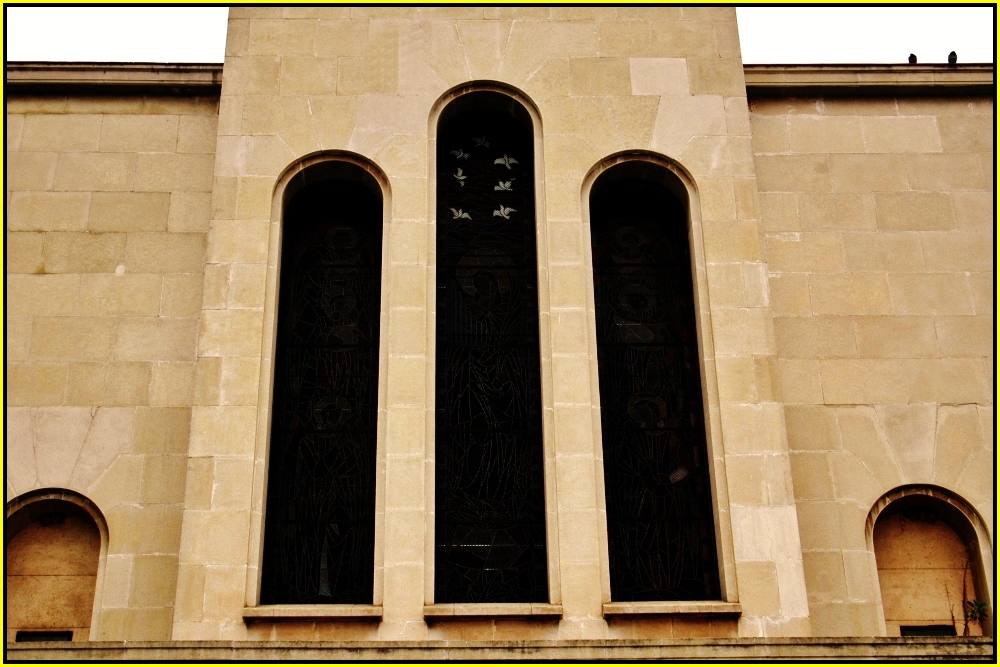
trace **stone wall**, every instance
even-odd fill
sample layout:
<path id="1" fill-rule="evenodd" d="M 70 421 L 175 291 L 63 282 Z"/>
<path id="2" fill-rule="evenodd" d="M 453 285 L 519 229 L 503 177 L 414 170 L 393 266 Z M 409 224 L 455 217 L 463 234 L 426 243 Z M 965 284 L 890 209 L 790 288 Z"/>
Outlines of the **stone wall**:
<path id="1" fill-rule="evenodd" d="M 865 523 L 872 505 L 890 489 L 907 483 L 942 486 L 973 504 L 987 525 L 993 527 L 994 239 L 993 104 L 989 98 L 876 97 L 751 101 L 751 124 L 779 367 L 813 630 L 818 635 L 875 635 L 885 632 L 878 583 Z"/>
<path id="2" fill-rule="evenodd" d="M 171 633 L 195 368 L 195 349 L 202 298 L 203 270 L 217 120 L 217 99 L 47 95 L 43 97 L 7 96 L 7 158 L 6 227 L 7 499 L 45 486 L 75 490 L 91 499 L 103 512 L 110 533 L 99 622 L 93 634 L 95 639 L 170 639 Z"/>

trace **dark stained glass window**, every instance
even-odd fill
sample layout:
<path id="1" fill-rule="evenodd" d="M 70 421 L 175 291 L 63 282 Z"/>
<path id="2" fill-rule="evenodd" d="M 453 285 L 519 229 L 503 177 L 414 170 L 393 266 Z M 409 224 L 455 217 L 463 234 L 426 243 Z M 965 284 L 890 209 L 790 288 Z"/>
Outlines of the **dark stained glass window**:
<path id="1" fill-rule="evenodd" d="M 502 111 L 472 109 L 442 122 L 437 154 L 438 199 L 437 203 L 436 452 L 435 601 L 439 603 L 537 602 L 548 601 L 541 431 L 532 133 L 530 125 Z M 504 97 L 506 107 L 517 104 Z"/>
<path id="2" fill-rule="evenodd" d="M 360 183 L 343 180 L 326 180 L 309 185 L 292 198 L 286 209 L 283 235 L 261 597 L 261 604 L 300 604 L 372 603 L 374 556 L 376 441 L 382 228 L 382 198 Z"/>
<path id="3" fill-rule="evenodd" d="M 664 185 L 636 178 L 614 179 L 614 168 L 596 181 L 590 203 L 600 389 L 612 600 L 635 601 L 718 599 L 719 592 L 694 308 L 686 211 Z"/>

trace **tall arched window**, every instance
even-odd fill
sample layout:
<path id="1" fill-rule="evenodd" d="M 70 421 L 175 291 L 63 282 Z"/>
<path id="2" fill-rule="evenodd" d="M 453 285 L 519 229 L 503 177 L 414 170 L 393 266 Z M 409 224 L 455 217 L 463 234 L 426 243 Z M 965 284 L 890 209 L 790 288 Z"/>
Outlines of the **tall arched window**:
<path id="1" fill-rule="evenodd" d="M 672 191 L 683 192 L 669 170 L 649 162 L 623 162 L 600 175 L 591 189 L 590 207 L 607 517 L 612 600 L 637 601 L 718 599 L 719 589 L 702 396 L 686 206 Z"/>
<path id="2" fill-rule="evenodd" d="M 308 184 L 286 201 L 283 228 L 261 595 L 261 603 L 372 604 L 374 572 L 376 444 L 383 211 L 381 191 L 376 181 L 360 167 L 345 163 L 331 173 L 328 177 Z"/>
<path id="3" fill-rule="evenodd" d="M 532 122 L 524 107 L 508 96 L 491 92 L 466 93 L 447 106 L 440 117 L 437 144 L 436 450 L 435 603 L 548 601 L 543 476 Z"/>

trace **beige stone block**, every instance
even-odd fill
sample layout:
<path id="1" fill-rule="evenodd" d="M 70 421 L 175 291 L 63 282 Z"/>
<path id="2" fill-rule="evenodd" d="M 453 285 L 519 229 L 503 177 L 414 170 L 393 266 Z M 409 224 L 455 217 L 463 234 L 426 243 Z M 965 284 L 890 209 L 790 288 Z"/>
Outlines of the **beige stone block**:
<path id="1" fill-rule="evenodd" d="M 256 406 L 222 406 L 218 407 L 192 407 L 192 417 L 190 456 L 229 455 L 249 456 L 253 453 L 256 428 Z"/>
<path id="2" fill-rule="evenodd" d="M 806 272 L 811 273 L 836 272 L 844 270 L 843 249 L 839 233 L 830 232 L 804 233 L 774 233 L 766 234 L 764 239 L 768 268 L 772 271 Z"/>
<path id="3" fill-rule="evenodd" d="M 212 263 L 233 263 L 264 264 L 267 260 L 267 251 L 270 235 L 270 223 L 266 221 L 226 221 L 214 220 L 209 235 L 205 261 Z"/>
<path id="4" fill-rule="evenodd" d="M 986 404 L 991 400 L 991 391 L 984 367 L 980 359 L 923 359 L 905 361 L 908 379 L 909 397 L 912 402 L 936 402 L 950 404 L 979 403 Z"/>
<path id="5" fill-rule="evenodd" d="M 915 190 L 939 191 L 962 190 L 985 190 L 990 188 L 990 174 L 984 172 L 978 156 L 966 154 L 919 154 L 911 156 L 906 162 L 907 177 L 911 188 Z"/>
<path id="6" fill-rule="evenodd" d="M 761 192 L 829 192 L 831 187 L 829 157 L 818 153 L 817 155 L 802 155 L 776 156 L 759 155 L 754 158 L 757 173 L 758 183 Z"/>
<path id="7" fill-rule="evenodd" d="M 715 57 L 703 58 L 696 58 L 688 57 L 687 61 L 691 95 L 718 95 L 739 96 L 745 94 L 745 85 L 743 74 L 742 65 L 738 59 L 723 59 Z M 714 40 L 714 27 L 710 39 Z M 654 29 L 654 40 L 658 34 Z"/>
<path id="8" fill-rule="evenodd" d="M 876 192 L 899 191 L 908 189 L 903 156 L 888 154 L 834 154 L 829 157 L 830 181 L 833 192 Z"/>
<path id="9" fill-rule="evenodd" d="M 185 362 L 177 363 L 169 362 L 152 364 L 152 370 L 151 383 L 149 389 L 149 403 L 154 406 L 179 407 L 192 405 L 194 394 L 195 363 Z"/>
<path id="10" fill-rule="evenodd" d="M 10 195 L 9 213 L 6 228 L 10 231 L 82 231 L 86 229 L 91 195 L 86 192 L 15 192 Z"/>
<path id="11" fill-rule="evenodd" d="M 314 55 L 322 57 L 349 55 L 363 52 L 368 40 L 368 21 L 364 19 L 342 19 L 326 20 L 320 19 L 317 24 L 314 46 Z"/>
<path id="12" fill-rule="evenodd" d="M 827 603 L 810 601 L 810 618 L 813 631 L 817 636 L 830 637 L 841 637 L 876 636 L 879 631 L 877 612 L 873 605 L 869 603 L 841 602 L 833 602 Z"/>
<path id="13" fill-rule="evenodd" d="M 185 509 L 190 510 L 201 510 L 210 509 L 214 484 L 214 464 L 216 459 L 212 457 L 188 457 L 187 462 L 187 471 L 185 481 Z"/>
<path id="14" fill-rule="evenodd" d="M 33 328 L 30 353 L 32 359 L 45 360 L 64 360 L 97 361 L 108 358 L 114 338 L 115 320 L 108 318 L 60 317 L 36 317 Z"/>
<path id="15" fill-rule="evenodd" d="M 603 56 L 614 57 L 640 57 L 652 55 L 652 35 L 651 26 L 648 21 L 634 20 L 610 20 L 598 22 L 599 49 L 598 53 Z"/>
<path id="16" fill-rule="evenodd" d="M 939 406 L 937 412 L 937 418 L 932 478 L 934 482 L 947 488 L 954 488 L 966 466 L 972 453 L 983 448 L 981 437 L 979 415 L 975 406 Z"/>
<path id="17" fill-rule="evenodd" d="M 857 118 L 848 116 L 834 117 L 810 116 L 795 116 L 787 118 L 789 146 L 794 153 L 854 153 L 864 151 L 864 142 L 862 136 L 862 122 Z"/>
<path id="18" fill-rule="evenodd" d="M 128 236 L 125 251 L 125 260 L 126 270 L 130 273 L 150 272 L 165 273 L 201 273 L 205 259 L 206 243 L 205 234 L 185 233 L 135 233 Z"/>
<path id="19" fill-rule="evenodd" d="M 570 58 L 570 94 L 583 96 L 596 95 L 629 95 L 631 91 L 629 64 L 625 58 Z"/>
<path id="20" fill-rule="evenodd" d="M 315 135 L 320 146 L 324 149 L 346 149 L 358 117 L 358 98 L 351 96 L 316 96 L 310 98 Z"/>
<path id="21" fill-rule="evenodd" d="M 545 137 L 546 172 L 547 176 L 582 178 L 593 165 L 597 163 L 601 155 L 575 135 L 558 135 L 552 134 Z"/>
<path id="22" fill-rule="evenodd" d="M 926 267 L 929 271 L 992 271 L 995 246 L 992 230 L 974 232 L 927 232 L 920 235 Z"/>
<path id="23" fill-rule="evenodd" d="M 726 458 L 726 466 L 729 498 L 731 503 L 739 505 L 767 505 L 768 499 L 767 482 L 764 461 L 765 457 L 760 455 L 753 455 L 737 456 L 733 455 Z"/>
<path id="24" fill-rule="evenodd" d="M 266 277 L 267 267 L 262 264 L 233 264 L 231 268 L 228 293 L 228 308 L 244 308 L 258 309 L 264 307 L 264 296 L 266 284 Z"/>
<path id="25" fill-rule="evenodd" d="M 869 152 L 878 153 L 915 153 L 940 152 L 942 147 L 935 118 L 928 116 L 884 116 L 861 118 L 861 125 L 864 133 L 865 145 Z"/>
<path id="26" fill-rule="evenodd" d="M 988 273 L 972 273 L 968 275 L 969 284 L 971 292 L 974 310 L 976 314 L 988 315 L 993 316 L 995 299 L 994 297 L 995 281 L 993 272 Z"/>
<path id="27" fill-rule="evenodd" d="M 424 309 L 414 308 L 393 308 L 390 313 L 388 331 L 382 335 L 388 335 L 389 341 L 389 354 L 406 356 L 421 355 L 425 353 L 427 346 L 427 339 L 426 326 L 427 314 Z"/>
<path id="28" fill-rule="evenodd" d="M 219 387 L 220 387 L 221 403 L 225 405 L 257 405 L 258 392 L 260 377 L 260 357 L 225 357 L 223 361 Z"/>
<path id="29" fill-rule="evenodd" d="M 114 233 L 99 234 L 91 233 L 64 232 L 47 234 L 45 238 L 44 253 L 45 273 L 113 273 L 124 264 L 126 234 Z"/>
<path id="30" fill-rule="evenodd" d="M 313 20 L 282 20 L 250 20 L 249 25 L 249 53 L 255 55 L 312 55 L 317 22 Z"/>
<path id="31" fill-rule="evenodd" d="M 154 274 L 121 275 L 105 274 L 86 274 L 80 276 L 77 309 L 78 314 L 97 316 L 154 316 L 159 314 L 162 277 Z"/>
<path id="32" fill-rule="evenodd" d="M 99 150 L 111 152 L 172 152 L 177 148 L 178 126 L 178 117 L 165 115 L 104 115 Z"/>
<path id="33" fill-rule="evenodd" d="M 811 303 L 815 313 L 819 315 L 864 315 L 887 314 L 892 310 L 890 301 L 888 281 L 885 274 L 877 273 L 845 273 L 843 274 L 810 275 L 809 282 Z"/>
<path id="34" fill-rule="evenodd" d="M 737 218 L 733 183 L 731 178 L 703 178 L 699 183 L 701 210 L 704 219 L 725 220 Z"/>
<path id="35" fill-rule="evenodd" d="M 590 384 L 590 363 L 586 356 L 580 355 L 553 355 L 551 363 L 553 378 L 553 400 L 556 405 L 567 404 L 589 404 L 592 400 L 592 392 Z"/>
<path id="36" fill-rule="evenodd" d="M 866 193 L 843 193 L 821 194 L 804 193 L 798 195 L 798 214 L 802 230 L 873 230 L 877 227 L 875 206 L 872 196 Z"/>
<path id="37" fill-rule="evenodd" d="M 956 224 L 951 205 L 951 200 L 947 193 L 921 192 L 907 192 L 893 193 L 875 193 L 875 205 L 879 228 L 884 230 L 903 231 L 917 231 L 950 230 L 955 228 Z"/>
<path id="38" fill-rule="evenodd" d="M 425 503 L 425 490 L 424 481 L 425 463 L 423 455 L 393 456 L 387 458 L 385 466 L 386 484 L 385 506 L 387 519 L 400 520 L 400 514 L 411 521 L 408 528 L 412 532 L 423 523 L 421 514 Z M 411 544 L 408 548 L 400 543 L 409 540 L 398 538 L 388 545 L 387 564 L 396 564 L 408 561 L 412 562 L 419 559 L 419 552 L 422 548 L 422 539 L 418 538 L 419 544 Z M 418 549 L 417 553 L 410 553 L 408 557 L 401 557 L 396 551 L 401 548 Z"/>
<path id="39" fill-rule="evenodd" d="M 101 404 L 104 400 L 109 368 L 106 364 L 94 362 L 69 363 L 65 394 L 63 403 L 67 405 L 75 405 L 80 406 Z"/>
<path id="40" fill-rule="evenodd" d="M 220 404 L 222 361 L 221 357 L 199 357 L 196 363 L 195 380 L 195 405 L 216 405 Z"/>
<path id="41" fill-rule="evenodd" d="M 852 500 L 864 507 L 871 507 L 887 490 L 872 474 L 870 470 L 852 452 L 831 452 L 829 456 L 837 500 Z"/>
<path id="42" fill-rule="evenodd" d="M 759 220 L 760 216 L 760 209 L 756 178 L 738 177 L 733 179 L 737 218 L 741 220 Z"/>
<path id="43" fill-rule="evenodd" d="M 781 611 L 777 577 L 774 563 L 767 561 L 743 561 L 737 563 L 737 572 L 740 584 L 740 598 L 744 614 L 755 616 L 778 616 Z"/>
<path id="44" fill-rule="evenodd" d="M 938 116 L 936 120 L 942 148 L 946 152 L 964 153 L 969 152 L 991 152 L 995 148 L 991 139 L 995 129 L 989 116 Z"/>
<path id="45" fill-rule="evenodd" d="M 728 220 L 730 221 L 704 221 L 703 226 L 703 235 L 706 261 L 711 262 L 743 262 L 747 261 L 754 262 L 764 260 L 763 251 L 761 245 L 760 228 L 756 221 Z"/>
<path id="46" fill-rule="evenodd" d="M 930 317 L 898 316 L 871 316 L 855 318 L 859 356 L 873 358 L 898 358 L 931 357 L 936 355 L 938 347 L 935 335 L 934 319 Z"/>
<path id="47" fill-rule="evenodd" d="M 952 315 L 973 314 L 973 309 L 968 277 L 964 274 L 957 273 L 890 273 L 888 277 L 893 309 L 896 314 L 911 315 Z"/>
<path id="48" fill-rule="evenodd" d="M 803 564 L 809 596 L 810 604 L 817 602 L 844 601 L 848 599 L 848 594 L 842 552 L 838 551 L 803 551 Z"/>
<path id="49" fill-rule="evenodd" d="M 101 115 L 83 114 L 59 114 L 33 114 L 25 117 L 21 134 L 19 150 L 23 152 L 32 151 L 94 151 L 98 148 L 102 119 Z"/>
<path id="50" fill-rule="evenodd" d="M 164 192 L 180 191 L 195 192 L 207 192 L 211 191 L 214 167 L 214 156 L 210 154 L 173 154 L 141 153 L 136 157 L 135 172 L 135 189 L 143 191 Z"/>
<path id="51" fill-rule="evenodd" d="M 783 451 L 787 447 L 780 405 L 772 403 L 742 404 L 724 403 L 719 405 L 727 454 L 746 454 Z"/>
<path id="52" fill-rule="evenodd" d="M 744 287 L 742 264 L 734 263 L 712 263 L 707 265 L 706 269 L 709 281 L 709 290 L 712 305 L 716 307 L 746 307 L 746 295 Z"/>
<path id="53" fill-rule="evenodd" d="M 237 458 L 215 458 L 214 483 L 212 493 L 211 504 L 212 510 L 231 510 L 235 509 L 249 510 L 252 493 L 253 467 L 253 460 L 247 456 Z"/>
<path id="54" fill-rule="evenodd" d="M 30 344 L 32 321 L 31 316 L 19 317 L 8 314 L 6 318 L 5 328 L 6 336 L 6 358 L 7 362 L 16 361 L 27 361 Z"/>
<path id="55" fill-rule="evenodd" d="M 837 450 L 841 448 L 840 435 L 836 414 L 833 409 L 820 405 L 785 405 L 784 412 L 788 443 L 790 449 L 800 451 L 812 450 L 816 451 Z"/>
<path id="56" fill-rule="evenodd" d="M 798 203 L 796 193 L 782 192 L 761 192 L 758 197 L 761 220 L 761 229 L 769 231 L 793 231 L 801 229 L 798 217 Z"/>
<path id="57" fill-rule="evenodd" d="M 6 172 L 7 176 L 7 187 L 8 191 L 24 190 L 31 191 L 50 190 L 53 186 L 57 153 L 15 153 L 8 155 Z"/>
<path id="58" fill-rule="evenodd" d="M 845 265 L 848 271 L 899 271 L 906 272 L 923 271 L 925 267 L 919 234 L 912 232 L 846 232 L 841 235 L 844 251 Z"/>
<path id="59" fill-rule="evenodd" d="M 207 310 L 202 313 L 200 334 L 198 338 L 198 347 L 199 355 L 210 356 L 259 356 L 261 352 L 263 325 L 263 313 L 259 310 Z"/>
<path id="60" fill-rule="evenodd" d="M 421 407 L 410 408 L 399 406 L 394 406 L 386 411 L 386 438 L 385 443 L 387 456 L 422 455 L 425 451 L 424 435 L 425 431 L 425 410 Z"/>
<path id="61" fill-rule="evenodd" d="M 780 452 L 779 454 L 769 455 L 764 458 L 764 465 L 768 495 L 768 505 L 773 506 L 786 506 L 794 504 L 795 500 L 793 488 L 793 482 L 788 456 Z"/>
<path id="62" fill-rule="evenodd" d="M 231 264 L 206 264 L 202 297 L 202 306 L 206 309 L 218 310 L 225 309 L 228 303 L 228 295 Z"/>
<path id="63" fill-rule="evenodd" d="M 716 354 L 723 356 L 729 355 L 758 354 L 766 355 L 773 354 L 775 350 L 775 340 L 769 310 L 760 308 L 733 309 L 721 308 L 713 311 L 713 334 Z"/>
<path id="64" fill-rule="evenodd" d="M 191 409 L 178 407 L 140 407 L 136 409 L 133 453 L 140 454 L 169 455 L 186 455 L 188 451 L 188 442 L 191 418 Z"/>
<path id="65" fill-rule="evenodd" d="M 963 316 L 941 317 L 934 318 L 934 322 L 940 354 L 946 357 L 988 357 L 994 352 L 994 323 L 992 317 L 977 315 L 975 316 Z"/>
<path id="66" fill-rule="evenodd" d="M 214 153 L 215 149 L 219 119 L 214 115 L 199 116 L 191 115 L 179 116 L 179 123 L 176 149 L 178 153 Z"/>
<path id="67" fill-rule="evenodd" d="M 233 57 L 227 59 L 227 94 L 236 95 L 263 94 L 268 95 L 277 93 L 280 79 L 280 59 L 272 56 L 263 56 Z"/>
<path id="68" fill-rule="evenodd" d="M 80 291 L 80 275 L 7 275 L 7 309 L 9 314 L 15 316 L 50 315 L 70 315 L 76 310 Z"/>
<path id="69" fill-rule="evenodd" d="M 130 189 L 133 183 L 136 158 L 134 154 L 118 153 L 62 153 L 57 163 L 54 184 L 56 190 L 85 191 L 117 191 Z"/>
<path id="70" fill-rule="evenodd" d="M 191 193 L 175 192 L 170 194 L 170 205 L 167 223 L 167 232 L 208 232 L 211 215 L 211 195 L 207 193 Z"/>
<path id="71" fill-rule="evenodd" d="M 168 274 L 163 277 L 163 284 L 159 313 L 163 317 L 193 317 L 201 314 L 203 279 L 202 274 L 192 273 L 190 274 Z"/>
<path id="72" fill-rule="evenodd" d="M 597 509 L 599 502 L 598 494 L 602 492 L 603 486 L 598 486 L 596 476 L 602 474 L 601 468 L 594 465 L 594 459 L 592 455 L 572 456 L 561 454 L 556 457 L 556 480 L 558 491 L 558 505 L 561 510 Z"/>
<path id="73" fill-rule="evenodd" d="M 66 364 L 38 363 L 12 363 L 8 361 L 7 370 L 8 393 L 7 398 L 9 406 L 40 406 L 61 404 L 66 383 L 68 370 Z"/>
<path id="74" fill-rule="evenodd" d="M 187 457 L 183 455 L 175 455 L 157 456 L 145 456 L 145 460 L 140 493 L 140 499 L 142 503 L 157 503 L 164 504 L 184 502 L 185 482 L 187 467 Z M 172 603 L 172 591 L 170 601 Z"/>
<path id="75" fill-rule="evenodd" d="M 130 603 L 136 607 L 173 607 L 177 576 L 177 557 L 172 555 L 140 555 L 135 557 L 132 570 L 133 582 Z M 163 628 L 158 628 L 154 636 L 164 639 L 170 638 L 169 615 L 168 624 Z M 148 627 L 144 632 L 153 634 Z M 138 627 L 134 631 L 140 631 Z"/>
<path id="76" fill-rule="evenodd" d="M 192 560 L 212 566 L 231 564 L 239 567 L 238 576 L 233 577 L 228 584 L 213 590 L 208 580 L 212 573 L 222 569 L 218 567 L 209 567 L 206 582 L 206 617 L 221 620 L 234 617 L 242 607 L 245 594 L 245 569 L 250 515 L 249 511 L 229 510 L 213 510 L 215 511 L 199 513 L 204 516 L 199 543 L 192 554 Z M 211 612 L 212 608 L 218 610 L 219 602 L 211 603 L 210 599 L 213 595 L 231 600 L 238 599 L 240 606 L 236 609 L 230 607 L 222 618 Z"/>
<path id="77" fill-rule="evenodd" d="M 893 360 L 874 360 L 829 359 L 821 361 L 820 369 L 824 395 L 824 403 L 829 404 L 865 404 L 905 402 L 908 396 L 907 375 L 904 371 L 901 362 Z"/>
<path id="78" fill-rule="evenodd" d="M 585 311 L 576 309 L 560 309 L 552 311 L 550 321 L 552 348 L 552 353 L 559 355 L 586 355 L 590 352 L 588 330 L 589 332 L 588 319 Z"/>
<path id="79" fill-rule="evenodd" d="M 795 499 L 810 500 L 834 500 L 834 490 L 829 463 L 829 455 L 824 452 L 812 452 L 794 451 L 789 454 Z"/>
<path id="80" fill-rule="evenodd" d="M 777 316 L 807 316 L 812 314 L 812 308 L 809 291 L 809 274 L 785 273 L 787 274 L 772 274 L 769 280 L 770 301 L 772 313 Z"/>
<path id="81" fill-rule="evenodd" d="M 108 368 L 105 389 L 105 393 L 102 404 L 113 406 L 132 406 L 148 404 L 148 396 L 151 377 L 151 368 L 149 363 L 127 362 L 110 364 Z"/>
<path id="82" fill-rule="evenodd" d="M 131 318 L 120 322 L 114 348 L 116 358 L 123 360 L 150 361 L 194 361 L 198 321 L 194 318 L 184 319 L 151 318 Z"/>
<path id="83" fill-rule="evenodd" d="M 6 252 L 6 274 L 31 274 L 43 272 L 43 249 L 45 237 L 43 233 L 33 232 L 7 232 L 5 248 Z"/>
<path id="84" fill-rule="evenodd" d="M 959 229 L 993 229 L 993 194 L 989 192 L 956 192 L 951 194 L 953 209 L 955 213 L 955 218 Z"/>
<path id="85" fill-rule="evenodd" d="M 239 180 L 235 174 L 235 167 L 229 162 L 238 158 L 238 150 L 234 149 L 230 154 L 222 154 L 218 160 L 220 164 L 219 171 L 225 174 L 216 176 L 211 194 L 210 221 L 231 220 L 236 218 L 235 212 L 238 199 L 238 188 Z M 239 137 L 219 136 L 220 153 L 223 153 L 223 144 L 237 142 Z"/>
<path id="86" fill-rule="evenodd" d="M 11 113 L 8 111 L 5 122 L 6 130 L 6 149 L 8 154 L 19 151 L 24 122 L 24 115 Z"/>
<path id="87" fill-rule="evenodd" d="M 754 360 L 750 357 L 721 357 L 716 360 L 716 372 L 718 385 L 719 399 L 725 402 L 753 402 L 757 400 Z"/>
<path id="88" fill-rule="evenodd" d="M 817 359 L 857 356 L 857 350 L 852 319 L 847 317 L 775 317 L 773 325 L 778 354 L 784 358 Z"/>
<path id="89" fill-rule="evenodd" d="M 837 407 L 837 415 L 843 449 L 851 452 L 887 489 L 899 485 L 904 481 L 892 447 L 888 444 L 887 433 L 895 439 L 895 449 L 907 447 L 905 439 L 908 434 L 920 434 L 920 409 L 907 411 L 907 406 L 898 406 L 893 410 L 877 415 L 874 409 L 868 406 Z M 857 523 L 863 523 L 871 506 L 859 507 L 860 517 Z"/>
<path id="90" fill-rule="evenodd" d="M 789 148 L 789 132 L 786 118 L 765 116 L 757 113 L 750 114 L 752 145 L 755 155 L 787 152 Z"/>
<path id="91" fill-rule="evenodd" d="M 391 357 L 389 361 L 388 378 L 388 404 L 393 406 L 404 405 L 418 406 L 423 405 L 426 398 L 426 360 L 421 357 Z"/>
<path id="92" fill-rule="evenodd" d="M 92 196 L 88 225 L 88 229 L 93 232 L 151 232 L 166 231 L 171 196 L 167 193 L 102 192 L 95 192 Z"/>

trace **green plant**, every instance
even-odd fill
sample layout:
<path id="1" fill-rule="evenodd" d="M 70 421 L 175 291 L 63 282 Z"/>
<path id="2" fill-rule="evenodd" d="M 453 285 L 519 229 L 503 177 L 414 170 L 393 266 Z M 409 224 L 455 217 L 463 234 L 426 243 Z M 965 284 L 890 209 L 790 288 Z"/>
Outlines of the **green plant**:
<path id="1" fill-rule="evenodd" d="M 987 603 L 974 599 L 965 601 L 966 608 L 965 613 L 965 618 L 969 621 L 983 622 L 987 617 Z"/>

